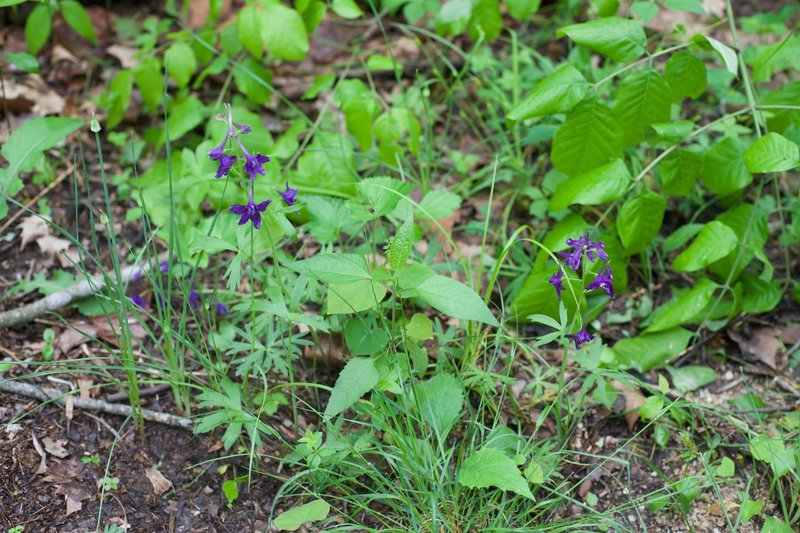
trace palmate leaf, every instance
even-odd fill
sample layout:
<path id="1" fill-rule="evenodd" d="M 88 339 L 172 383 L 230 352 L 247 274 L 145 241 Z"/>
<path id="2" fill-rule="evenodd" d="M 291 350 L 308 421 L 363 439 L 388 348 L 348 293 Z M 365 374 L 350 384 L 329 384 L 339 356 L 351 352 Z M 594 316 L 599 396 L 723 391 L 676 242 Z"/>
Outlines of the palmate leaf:
<path id="1" fill-rule="evenodd" d="M 556 34 L 560 37 L 566 35 L 576 43 L 587 47 L 613 60 L 623 62 L 631 61 L 638 58 L 646 52 L 647 38 L 641 23 L 637 21 L 612 17 L 607 17 L 580 24 L 571 25 L 560 29 Z"/>
<path id="2" fill-rule="evenodd" d="M 581 103 L 567 115 L 567 119 L 554 136 L 551 158 L 554 166 L 568 176 L 577 176 L 622 156 L 622 130 L 616 114 L 605 104 L 600 99 L 592 98 Z"/>
<path id="3" fill-rule="evenodd" d="M 569 63 L 565 63 L 543 79 L 538 81 L 527 97 L 510 111 L 508 116 L 510 120 L 518 121 L 537 116 L 568 112 L 585 97 L 591 86 L 581 73 Z"/>
<path id="4" fill-rule="evenodd" d="M 631 146 L 640 142 L 644 139 L 646 126 L 653 123 L 666 122 L 670 117 L 670 86 L 658 72 L 651 68 L 640 70 L 623 81 L 620 87 L 614 111 L 618 116 L 623 133 L 623 147 Z"/>

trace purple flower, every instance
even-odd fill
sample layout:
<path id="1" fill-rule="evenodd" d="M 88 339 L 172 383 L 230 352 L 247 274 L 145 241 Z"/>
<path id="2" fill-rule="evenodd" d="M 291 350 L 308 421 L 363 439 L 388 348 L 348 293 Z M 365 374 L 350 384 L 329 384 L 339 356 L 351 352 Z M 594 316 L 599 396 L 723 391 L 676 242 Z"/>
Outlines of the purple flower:
<path id="1" fill-rule="evenodd" d="M 563 259 L 565 265 L 570 267 L 573 272 L 577 273 L 580 268 L 583 252 L 583 248 L 579 248 L 574 251 L 570 253 L 566 252 L 559 252 L 559 254 Z"/>
<path id="2" fill-rule="evenodd" d="M 219 315 L 224 315 L 228 314 L 229 311 L 226 305 L 220 302 L 216 302 L 216 310 Z"/>
<path id="3" fill-rule="evenodd" d="M 295 203 L 298 193 L 298 189 L 294 189 L 289 187 L 289 183 L 287 180 L 286 184 L 286 188 L 285 192 L 283 191 L 277 191 L 287 205 L 287 206 L 291 206 Z"/>
<path id="4" fill-rule="evenodd" d="M 169 270 L 169 263 L 166 261 L 164 261 L 160 263 L 159 267 L 159 271 L 163 273 L 167 273 Z"/>
<path id="5" fill-rule="evenodd" d="M 593 242 L 595 241 L 588 240 L 587 245 L 587 256 L 591 262 L 595 262 L 595 251 L 598 258 L 604 261 L 608 261 L 608 256 L 604 249 L 605 247 L 605 243 L 601 241 Z"/>
<path id="6" fill-rule="evenodd" d="M 234 122 L 234 125 L 240 134 L 246 134 L 251 133 L 252 129 L 251 127 L 247 125 Z"/>
<path id="7" fill-rule="evenodd" d="M 584 325 L 577 334 L 566 334 L 565 337 L 569 339 L 574 341 L 576 349 L 580 349 L 581 346 L 585 343 L 591 342 L 595 337 L 587 332 Z"/>
<path id="8" fill-rule="evenodd" d="M 130 279 L 134 282 L 139 280 L 141 277 L 143 272 L 141 268 L 136 268 L 133 272 Z"/>
<path id="9" fill-rule="evenodd" d="M 236 204 L 230 207 L 230 211 L 235 214 L 240 215 L 239 225 L 243 225 L 252 220 L 254 229 L 259 229 L 261 224 L 261 213 L 265 211 L 272 200 L 267 200 L 256 205 L 251 197 L 247 205 Z"/>
<path id="10" fill-rule="evenodd" d="M 589 260 L 593 263 L 598 258 L 607 262 L 608 256 L 604 249 L 606 244 L 600 240 L 596 242 L 589 239 L 588 232 L 577 239 L 568 238 L 565 243 L 572 248 L 572 252 L 560 252 L 559 255 L 564 259 L 564 263 L 576 272 L 580 269 L 582 258 L 585 253 Z"/>
<path id="11" fill-rule="evenodd" d="M 597 289 L 601 289 L 607 293 L 610 298 L 615 299 L 615 296 L 613 288 L 612 273 L 610 267 L 606 266 L 605 270 L 600 271 L 595 278 L 585 289 L 589 291 Z"/>
<path id="12" fill-rule="evenodd" d="M 198 306 L 201 302 L 201 298 L 199 294 L 196 290 L 192 289 L 189 294 L 188 303 L 191 308 L 194 308 Z"/>
<path id="13" fill-rule="evenodd" d="M 561 292 L 564 288 L 563 283 L 563 274 L 560 268 L 557 272 L 550 277 L 549 282 L 555 289 L 559 300 L 561 299 Z"/>
<path id="14" fill-rule="evenodd" d="M 208 154 L 211 160 L 219 162 L 219 166 L 215 176 L 218 179 L 224 176 L 226 176 L 231 167 L 236 162 L 236 156 L 225 154 L 224 149 L 228 141 L 228 137 L 233 133 L 229 130 L 228 134 L 221 144 L 217 147 L 208 152 Z"/>
<path id="15" fill-rule="evenodd" d="M 244 168 L 249 175 L 251 180 L 256 179 L 258 174 L 263 175 L 265 174 L 265 170 L 262 164 L 270 162 L 270 157 L 266 155 L 262 155 L 257 153 L 255 155 L 251 155 L 245 151 L 243 147 L 242 148 L 246 160 Z"/>
<path id="16" fill-rule="evenodd" d="M 130 300 L 132 304 L 143 309 L 148 309 L 149 307 L 148 303 L 147 302 L 142 296 L 137 294 L 131 297 Z"/>

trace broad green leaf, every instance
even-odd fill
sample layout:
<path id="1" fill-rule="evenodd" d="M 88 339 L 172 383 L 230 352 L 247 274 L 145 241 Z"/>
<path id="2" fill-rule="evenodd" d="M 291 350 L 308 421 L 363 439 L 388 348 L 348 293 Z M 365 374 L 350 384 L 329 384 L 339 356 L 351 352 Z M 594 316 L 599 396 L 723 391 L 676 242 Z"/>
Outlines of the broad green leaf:
<path id="1" fill-rule="evenodd" d="M 748 499 L 743 502 L 740 511 L 740 516 L 743 522 L 748 522 L 754 516 L 761 513 L 763 509 L 764 503 L 760 500 L 756 501 Z"/>
<path id="2" fill-rule="evenodd" d="M 580 72 L 569 63 L 565 63 L 543 79 L 538 81 L 526 98 L 515 106 L 508 115 L 508 119 L 518 121 L 533 117 L 567 112 L 584 99 L 591 86 Z"/>
<path id="3" fill-rule="evenodd" d="M 593 169 L 585 173 L 561 182 L 556 189 L 549 204 L 549 210 L 554 211 L 561 210 L 573 204 L 590 205 L 595 205 L 618 199 L 623 195 L 632 178 L 624 162 L 619 158 L 609 163 Z"/>
<path id="4" fill-rule="evenodd" d="M 181 137 L 195 128 L 205 120 L 209 113 L 208 109 L 198 98 L 191 94 L 189 96 L 177 98 L 170 103 L 169 114 L 169 132 L 170 140 L 173 141 Z M 159 144 L 163 144 L 166 140 L 164 129 L 160 130 Z"/>
<path id="5" fill-rule="evenodd" d="M 280 514 L 273 520 L 272 525 L 280 530 L 293 531 L 299 529 L 304 523 L 323 520 L 327 517 L 330 511 L 330 505 L 322 499 L 318 499 L 291 509 Z"/>
<path id="6" fill-rule="evenodd" d="M 719 221 L 715 220 L 706 224 L 689 247 L 679 254 L 673 262 L 673 270 L 680 272 L 693 272 L 699 270 L 724 257 L 734 250 L 739 244 L 739 240 L 736 234 L 730 227 Z"/>
<path id="7" fill-rule="evenodd" d="M 463 21 L 468 21 L 472 14 L 472 6 L 473 4 L 471 0 L 448 0 L 443 3 L 438 15 L 438 19 L 443 22 L 448 24 L 453 23 L 457 23 Z"/>
<path id="8" fill-rule="evenodd" d="M 711 37 L 697 33 L 691 40 L 696 43 L 702 48 L 709 50 L 715 50 L 719 55 L 728 71 L 735 76 L 738 76 L 738 58 L 736 52 L 727 45 Z"/>
<path id="9" fill-rule="evenodd" d="M 365 280 L 371 280 L 371 273 L 366 258 L 361 254 L 320 254 L 304 260 L 288 263 L 289 268 L 301 273 L 305 273 L 323 282 L 345 284 Z"/>
<path id="10" fill-rule="evenodd" d="M 654 1 L 649 0 L 645 1 L 636 1 L 631 4 L 630 9 L 631 12 L 641 19 L 642 23 L 645 24 L 649 23 L 659 12 L 659 5 Z"/>
<path id="11" fill-rule="evenodd" d="M 475 0 L 473 3 L 472 15 L 467 28 L 468 34 L 474 41 L 482 38 L 485 43 L 493 40 L 499 35 L 503 25 L 498 0 Z"/>
<path id="12" fill-rule="evenodd" d="M 398 272 L 398 283 L 403 298 L 419 298 L 446 315 L 463 320 L 474 320 L 495 326 L 499 325 L 497 321 L 481 298 L 474 290 L 459 282 L 448 277 L 435 274 L 424 266 L 417 264 L 412 264 L 405 267 Z"/>
<path id="13" fill-rule="evenodd" d="M 637 144 L 645 138 L 645 127 L 650 124 L 668 121 L 670 117 L 670 87 L 661 75 L 652 68 L 646 68 L 638 71 L 624 80 L 620 86 L 614 110 L 618 117 L 623 133 L 623 146 L 628 147 Z"/>
<path id="14" fill-rule="evenodd" d="M 350 204 L 351 212 L 354 217 L 360 220 L 367 221 L 392 213 L 411 190 L 413 186 L 409 183 L 385 176 L 378 176 L 363 179 L 356 185 L 359 195 L 360 203 L 354 200 Z"/>
<path id="15" fill-rule="evenodd" d="M 713 382 L 718 377 L 716 372 L 712 369 L 706 366 L 694 365 L 688 365 L 681 367 L 668 367 L 667 369 L 670 373 L 672 377 L 673 386 L 680 392 L 684 393 L 696 390 Z"/>
<path id="16" fill-rule="evenodd" d="M 39 64 L 37 59 L 32 55 L 25 52 L 13 53 L 7 52 L 3 54 L 9 62 L 11 64 L 19 70 L 29 73 L 39 73 Z"/>
<path id="17" fill-rule="evenodd" d="M 726 195 L 740 190 L 749 184 L 753 178 L 743 158 L 744 147 L 741 141 L 728 137 L 717 143 L 706 152 L 703 163 L 702 172 L 704 184 L 709 191 L 719 195 Z"/>
<path id="18" fill-rule="evenodd" d="M 304 59 L 309 49 L 309 44 L 307 32 L 303 19 L 298 12 L 279 3 L 268 3 L 260 13 L 261 38 L 270 53 L 278 59 L 289 60 L 300 60 Z"/>
<path id="19" fill-rule="evenodd" d="M 701 15 L 707 15 L 700 0 L 665 0 L 664 3 L 666 8 L 673 10 L 685 11 Z"/>
<path id="20" fill-rule="evenodd" d="M 694 122 L 687 120 L 676 121 L 661 123 L 656 123 L 650 124 L 647 130 L 653 140 L 665 142 L 671 144 L 675 144 L 687 138 L 692 132 L 694 128 Z"/>
<path id="21" fill-rule="evenodd" d="M 587 47 L 613 60 L 621 62 L 628 62 L 636 59 L 646 52 L 647 38 L 641 23 L 637 21 L 612 17 L 607 17 L 580 24 L 571 25 L 560 29 L 556 34 L 560 37 L 566 35 L 576 43 Z"/>
<path id="22" fill-rule="evenodd" d="M 334 417 L 353 405 L 365 394 L 374 388 L 378 383 L 380 374 L 375 365 L 374 360 L 361 357 L 356 357 L 347 362 L 337 379 L 324 413 L 325 417 Z"/>
<path id="23" fill-rule="evenodd" d="M 795 533 L 792 528 L 779 518 L 773 516 L 769 516 L 764 519 L 764 523 L 759 533 Z"/>
<path id="24" fill-rule="evenodd" d="M 255 59 L 260 61 L 263 56 L 264 46 L 261 38 L 260 19 L 258 6 L 254 5 L 249 5 L 242 9 L 237 16 L 236 26 L 238 38 L 242 44 Z"/>
<path id="25" fill-rule="evenodd" d="M 502 490 L 508 490 L 532 500 L 533 496 L 527 482 L 520 472 L 515 462 L 501 451 L 493 448 L 485 448 L 471 454 L 465 459 L 458 471 L 457 477 L 459 484 L 469 488 L 481 488 L 496 487 Z"/>
<path id="26" fill-rule="evenodd" d="M 765 313 L 773 310 L 779 304 L 783 294 L 779 282 L 775 280 L 771 281 L 766 281 L 749 272 L 745 272 L 742 276 L 743 293 L 742 304 L 742 309 L 745 313 L 754 314 Z"/>
<path id="27" fill-rule="evenodd" d="M 344 333 L 345 339 L 348 349 L 352 355 L 356 356 L 363 355 L 370 355 L 385 347 L 389 340 L 388 334 L 384 329 L 377 327 L 371 327 L 363 320 L 359 318 L 354 318 L 347 321 L 344 328 Z"/>
<path id="28" fill-rule="evenodd" d="M 332 0 L 331 6 L 334 12 L 339 16 L 346 19 L 355 19 L 363 15 L 363 12 L 354 0 Z"/>
<path id="29" fill-rule="evenodd" d="M 709 303 L 719 285 L 706 278 L 701 278 L 693 287 L 678 297 L 671 300 L 657 310 L 666 309 L 666 311 L 659 313 L 657 317 L 644 332 L 653 333 L 696 321 L 699 314 Z"/>
<path id="30" fill-rule="evenodd" d="M 169 76 L 177 83 L 180 88 L 184 88 L 188 83 L 197 67 L 197 61 L 193 49 L 187 44 L 183 42 L 175 42 L 169 47 L 165 53 L 164 60 Z"/>
<path id="31" fill-rule="evenodd" d="M 699 154 L 693 151 L 686 149 L 676 149 L 665 157 L 660 164 L 662 187 L 663 192 L 669 195 L 684 196 L 690 193 L 694 186 L 701 172 L 703 164 L 703 157 Z"/>
<path id="32" fill-rule="evenodd" d="M 300 99 L 304 100 L 308 100 L 316 98 L 320 92 L 328 91 L 333 88 L 336 78 L 336 74 L 331 73 L 315 76 L 313 83 Z"/>
<path id="33" fill-rule="evenodd" d="M 110 130 L 120 123 L 130 103 L 134 76 L 132 71 L 127 68 L 117 73 L 109 86 L 109 93 L 111 100 L 111 105 L 109 106 L 106 127 Z"/>
<path id="34" fill-rule="evenodd" d="M 693 333 L 683 328 L 678 327 L 673 329 L 650 334 L 644 334 L 637 337 L 620 340 L 613 346 L 612 351 L 615 355 L 618 362 L 625 368 L 633 368 L 641 372 L 645 372 L 657 367 L 662 367 L 679 354 L 686 349 Z"/>
<path id="35" fill-rule="evenodd" d="M 249 100 L 257 104 L 262 105 L 269 101 L 271 94 L 271 90 L 269 86 L 271 79 L 271 72 L 262 66 L 260 62 L 251 57 L 248 57 L 236 65 L 235 65 L 233 73 L 236 86 Z"/>
<path id="36" fill-rule="evenodd" d="M 461 204 L 461 198 L 455 193 L 442 189 L 434 189 L 426 193 L 419 205 L 420 206 L 417 212 L 417 218 L 422 219 L 431 219 L 438 220 L 452 216 Z"/>
<path id="37" fill-rule="evenodd" d="M 413 219 L 409 219 L 398 227 L 396 233 L 390 240 L 387 247 L 386 254 L 387 262 L 391 269 L 396 271 L 403 267 L 410 256 L 414 239 L 414 228 Z"/>
<path id="38" fill-rule="evenodd" d="M 52 22 L 49 7 L 45 4 L 38 4 L 30 13 L 27 18 L 25 26 L 25 37 L 28 49 L 31 55 L 36 56 L 46 43 L 50 37 Z"/>
<path id="39" fill-rule="evenodd" d="M 744 152 L 743 157 L 747 167 L 751 173 L 759 173 L 782 172 L 796 168 L 800 162 L 800 150 L 797 144 L 774 132 L 770 132 L 756 141 Z"/>
<path id="40" fill-rule="evenodd" d="M 97 38 L 89 15 L 80 3 L 74 0 L 61 0 L 59 4 L 64 19 L 70 27 L 93 44 L 97 44 Z"/>
<path id="41" fill-rule="evenodd" d="M 511 16 L 518 20 L 523 21 L 527 19 L 539 10 L 541 0 L 505 0 L 508 11 Z"/>
<path id="42" fill-rule="evenodd" d="M 619 210 L 617 221 L 617 232 L 625 248 L 625 254 L 630 255 L 640 252 L 657 236 L 662 224 L 666 207 L 666 199 L 660 195 L 645 189 L 642 193 L 627 200 Z"/>
<path id="43" fill-rule="evenodd" d="M 378 282 L 370 280 L 359 280 L 354 282 L 344 283 L 330 283 L 328 289 L 326 310 L 328 314 L 350 314 L 366 310 L 376 306 L 384 299 L 387 291 L 385 286 Z"/>
<path id="44" fill-rule="evenodd" d="M 347 130 L 358 142 L 362 150 L 367 150 L 372 144 L 372 134 L 373 120 L 380 111 L 380 105 L 367 85 L 361 80 L 354 79 L 341 81 L 337 86 L 334 95 L 334 102 L 344 111 Z"/>
<path id="45" fill-rule="evenodd" d="M 761 102 L 766 105 L 779 106 L 786 106 L 788 109 L 782 109 L 770 110 L 770 114 L 767 118 L 767 126 L 770 131 L 786 134 L 788 129 L 796 127 L 800 122 L 800 109 L 797 109 L 797 102 L 800 101 L 800 80 L 788 83 L 777 89 L 766 92 Z"/>
<path id="46" fill-rule="evenodd" d="M 398 165 L 398 155 L 402 160 L 408 152 L 416 155 L 419 151 L 421 128 L 420 123 L 411 111 L 403 107 L 395 106 L 378 116 L 373 125 L 375 136 L 379 143 L 379 151 L 382 160 L 391 165 Z"/>
<path id="47" fill-rule="evenodd" d="M 725 224 L 735 232 L 740 241 L 739 246 L 725 257 L 709 266 L 709 270 L 719 278 L 725 280 L 730 274 L 735 281 L 751 262 L 758 252 L 764 249 L 768 235 L 768 220 L 769 214 L 766 210 L 749 203 L 741 203 L 717 216 L 715 219 Z"/>
<path id="48" fill-rule="evenodd" d="M 597 97 L 581 103 L 567 115 L 566 120 L 554 136 L 551 159 L 554 166 L 568 176 L 577 176 L 604 164 L 621 157 L 623 152 L 622 139 L 623 135 L 619 121 L 615 113 Z"/>
<path id="49" fill-rule="evenodd" d="M 405 326 L 405 333 L 412 339 L 418 341 L 428 340 L 433 338 L 433 323 L 427 316 L 421 313 L 415 313 Z"/>
<path id="50" fill-rule="evenodd" d="M 766 435 L 762 434 L 750 440 L 749 445 L 751 453 L 755 459 L 771 465 L 777 455 L 785 449 L 785 444 L 783 440 L 779 438 L 771 438 Z"/>
<path id="51" fill-rule="evenodd" d="M 440 438 L 444 438 L 461 415 L 464 402 L 464 389 L 459 380 L 449 374 L 441 373 L 428 380 L 417 384 L 414 390 L 422 417 L 433 429 Z"/>
<path id="52" fill-rule="evenodd" d="M 29 0 L 0 0 L 0 7 L 8 7 L 20 4 Z"/>
<path id="53" fill-rule="evenodd" d="M 670 57 L 665 66 L 665 76 L 670 88 L 672 96 L 674 100 L 680 100 L 685 97 L 696 98 L 703 94 L 707 87 L 707 73 L 705 65 L 689 51 L 682 51 Z"/>
<path id="54" fill-rule="evenodd" d="M 735 472 L 735 463 L 728 457 L 723 457 L 720 463 L 716 469 L 716 474 L 721 477 L 732 477 Z"/>
<path id="55" fill-rule="evenodd" d="M 162 75 L 161 62 L 155 57 L 152 56 L 142 59 L 133 69 L 134 78 L 141 94 L 142 100 L 147 110 L 152 111 L 156 111 L 162 100 L 163 88 L 164 85 Z"/>

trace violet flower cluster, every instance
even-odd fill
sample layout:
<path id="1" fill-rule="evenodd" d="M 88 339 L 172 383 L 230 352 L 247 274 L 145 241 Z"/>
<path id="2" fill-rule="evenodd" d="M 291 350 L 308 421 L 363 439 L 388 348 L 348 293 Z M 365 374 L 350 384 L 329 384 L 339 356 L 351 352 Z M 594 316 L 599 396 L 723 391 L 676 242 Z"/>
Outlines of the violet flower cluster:
<path id="1" fill-rule="evenodd" d="M 225 137 L 217 147 L 208 152 L 209 158 L 219 164 L 215 177 L 219 179 L 226 176 L 238 159 L 236 155 L 225 153 L 229 144 L 231 149 L 235 140 L 244 159 L 244 171 L 248 177 L 248 202 L 244 204 L 235 204 L 230 207 L 230 211 L 240 217 L 238 224 L 243 225 L 251 222 L 255 230 L 260 228 L 262 219 L 261 215 L 273 201 L 268 199 L 257 203 L 254 198 L 254 181 L 260 175 L 266 175 L 264 165 L 270 161 L 270 156 L 257 153 L 251 154 L 243 145 L 239 136 L 251 132 L 251 127 L 233 121 L 231 104 L 225 104 L 228 129 Z M 287 206 L 292 206 L 296 202 L 298 190 L 291 188 L 287 182 L 285 191 L 277 191 Z"/>
<path id="2" fill-rule="evenodd" d="M 605 250 L 605 243 L 601 241 L 592 241 L 587 233 L 576 239 L 567 239 L 566 243 L 572 249 L 559 253 L 564 265 L 570 268 L 574 274 L 580 275 L 584 255 L 592 264 L 599 259 L 605 263 L 593 280 L 585 289 L 586 291 L 603 290 L 610 298 L 615 299 L 611 267 L 608 263 L 608 256 Z M 574 341 L 577 350 L 584 344 L 592 341 L 595 337 L 588 333 L 584 324 L 577 333 L 564 335 L 569 339 Z M 564 268 L 559 266 L 557 272 L 550 277 L 549 282 L 555 289 L 559 300 L 564 289 Z"/>

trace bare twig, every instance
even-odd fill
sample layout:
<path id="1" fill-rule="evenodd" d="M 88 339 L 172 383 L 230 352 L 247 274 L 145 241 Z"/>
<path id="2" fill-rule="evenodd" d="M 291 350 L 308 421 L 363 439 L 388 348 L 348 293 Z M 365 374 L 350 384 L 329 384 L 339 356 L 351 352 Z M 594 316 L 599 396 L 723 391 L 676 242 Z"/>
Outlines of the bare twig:
<path id="1" fill-rule="evenodd" d="M 63 406 L 66 402 L 67 394 L 57 389 L 47 388 L 41 388 L 25 382 L 6 380 L 0 380 L 0 392 L 4 392 L 21 395 L 26 397 L 38 399 L 42 401 L 51 401 Z M 98 411 L 121 416 L 130 416 L 133 410 L 131 406 L 109 403 L 101 400 L 73 397 L 73 408 Z M 194 422 L 187 418 L 171 414 L 142 409 L 141 414 L 143 419 L 149 421 L 190 430 L 194 429 Z"/>
<path id="2" fill-rule="evenodd" d="M 162 384 L 147 388 L 140 389 L 138 396 L 141 397 L 149 396 L 158 394 L 158 393 L 170 390 L 171 386 L 168 384 Z M 110 402 L 116 402 L 130 399 L 127 392 L 123 391 L 123 392 L 114 393 L 109 395 L 105 398 L 105 401 Z"/>

